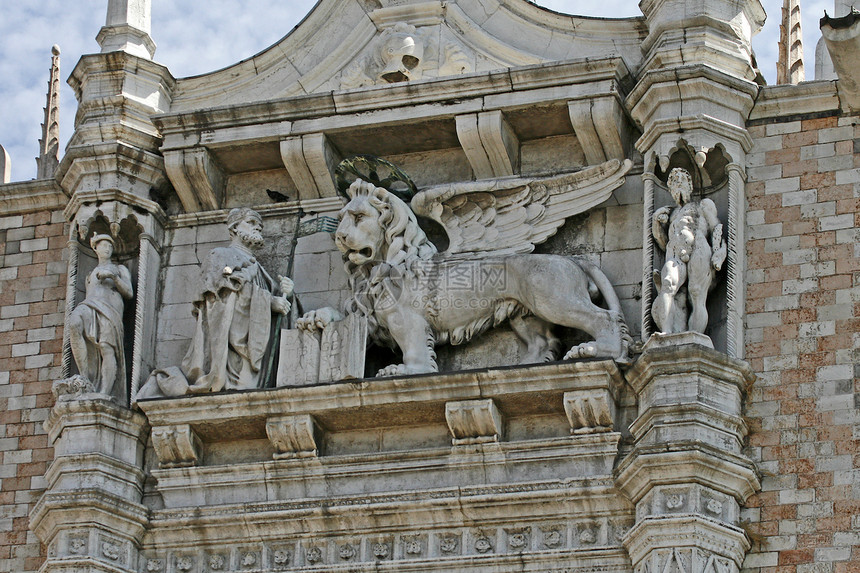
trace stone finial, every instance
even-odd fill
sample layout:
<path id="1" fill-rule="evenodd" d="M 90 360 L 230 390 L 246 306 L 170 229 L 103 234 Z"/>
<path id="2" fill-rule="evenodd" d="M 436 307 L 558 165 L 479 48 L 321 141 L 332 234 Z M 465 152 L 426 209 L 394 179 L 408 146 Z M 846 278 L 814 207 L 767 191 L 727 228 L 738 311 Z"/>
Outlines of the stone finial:
<path id="1" fill-rule="evenodd" d="M 4 184 L 10 182 L 11 178 L 11 159 L 8 153 L 2 145 L 0 145 L 0 184 Z"/>
<path id="2" fill-rule="evenodd" d="M 40 154 L 37 160 L 37 179 L 46 179 L 53 178 L 59 162 L 58 156 L 59 152 L 59 108 L 60 86 L 60 47 L 55 45 L 51 47 L 52 57 L 46 102 L 44 110 L 44 121 L 42 125 L 42 136 L 39 141 Z"/>
<path id="3" fill-rule="evenodd" d="M 150 35 L 151 29 L 151 0 L 109 0 L 105 27 L 101 28 L 96 38 L 101 48 L 102 53 L 117 51 L 122 51 L 146 59 L 153 59 L 156 47 Z"/>
<path id="4" fill-rule="evenodd" d="M 777 64 L 777 84 L 796 84 L 805 80 L 801 23 L 800 0 L 783 0 L 782 19 L 780 27 L 779 56 Z"/>
<path id="5" fill-rule="evenodd" d="M 820 28 L 831 60 L 838 80 L 840 102 L 843 109 L 854 111 L 860 110 L 860 74 L 858 66 L 860 59 L 860 12 L 853 8 L 847 15 L 836 18 L 830 18 L 826 13 L 820 22 Z"/>

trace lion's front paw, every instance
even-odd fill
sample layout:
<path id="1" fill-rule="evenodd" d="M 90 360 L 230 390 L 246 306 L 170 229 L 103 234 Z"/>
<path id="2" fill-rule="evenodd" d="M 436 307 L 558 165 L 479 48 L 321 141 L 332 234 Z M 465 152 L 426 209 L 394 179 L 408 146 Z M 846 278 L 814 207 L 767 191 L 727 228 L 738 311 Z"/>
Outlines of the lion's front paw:
<path id="1" fill-rule="evenodd" d="M 309 332 L 316 332 L 324 330 L 330 323 L 343 319 L 343 316 L 336 310 L 329 307 L 326 307 L 310 311 L 296 321 L 296 327 L 301 330 L 305 330 Z"/>
<path id="2" fill-rule="evenodd" d="M 395 376 L 400 376 L 408 374 L 408 370 L 405 364 L 393 364 L 378 370 L 376 377 Z"/>
<path id="3" fill-rule="evenodd" d="M 585 342 L 571 348 L 565 355 L 563 359 L 566 360 L 570 360 L 584 358 L 592 358 L 597 356 L 597 345 L 593 342 Z"/>

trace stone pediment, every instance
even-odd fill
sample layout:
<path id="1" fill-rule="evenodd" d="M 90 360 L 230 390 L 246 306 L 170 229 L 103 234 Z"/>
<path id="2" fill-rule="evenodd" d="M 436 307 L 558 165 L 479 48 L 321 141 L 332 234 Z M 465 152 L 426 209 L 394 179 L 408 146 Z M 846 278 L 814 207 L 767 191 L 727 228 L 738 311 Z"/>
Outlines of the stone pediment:
<path id="1" fill-rule="evenodd" d="M 171 107 L 171 113 L 407 81 L 453 76 L 474 72 L 487 72 L 528 65 L 595 57 L 620 56 L 631 69 L 637 67 L 641 58 L 640 45 L 647 32 L 642 18 L 612 20 L 561 15 L 518 0 L 485 1 L 481 0 L 425 1 L 405 0 L 322 0 L 296 28 L 277 43 L 256 55 L 227 68 L 207 74 L 178 80 Z"/>

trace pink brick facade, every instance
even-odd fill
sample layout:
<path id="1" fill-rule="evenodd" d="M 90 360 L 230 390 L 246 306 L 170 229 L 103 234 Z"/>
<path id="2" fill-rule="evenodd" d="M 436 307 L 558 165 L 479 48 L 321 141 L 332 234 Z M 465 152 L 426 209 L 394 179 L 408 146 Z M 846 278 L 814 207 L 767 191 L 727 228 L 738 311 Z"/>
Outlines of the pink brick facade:
<path id="1" fill-rule="evenodd" d="M 44 559 L 43 550 L 34 532 L 30 531 L 28 515 L 44 489 L 45 473 L 54 453 L 42 424 L 55 401 L 51 393 L 51 382 L 62 377 L 62 344 L 67 268 L 64 251 L 68 236 L 62 211 L 45 211 L 0 217 L 0 358 L 0 502 L 0 571 L 37 571 Z"/>
<path id="2" fill-rule="evenodd" d="M 749 128 L 755 142 L 748 164 L 746 347 L 746 356 L 758 378 L 747 396 L 746 419 L 750 426 L 749 453 L 762 474 L 762 491 L 748 500 L 745 516 L 754 545 L 745 565 L 751 570 L 786 573 L 855 573 L 860 571 L 860 328 L 860 153 L 860 128 L 857 117 L 832 117 L 757 125 Z"/>

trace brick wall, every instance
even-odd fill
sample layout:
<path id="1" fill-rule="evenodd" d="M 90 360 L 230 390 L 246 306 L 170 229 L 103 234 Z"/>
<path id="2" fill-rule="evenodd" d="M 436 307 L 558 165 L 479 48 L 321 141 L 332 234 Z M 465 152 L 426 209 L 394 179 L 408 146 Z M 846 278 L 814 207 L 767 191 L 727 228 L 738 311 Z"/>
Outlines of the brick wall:
<path id="1" fill-rule="evenodd" d="M 749 454 L 762 471 L 762 491 L 749 500 L 744 514 L 754 544 L 744 566 L 751 570 L 786 573 L 860 573 L 860 366 L 860 200 L 860 119 L 828 117 L 756 126 L 750 129 L 755 141 L 748 163 L 746 357 L 759 377 L 748 396 L 746 411 L 750 427 Z"/>
<path id="2" fill-rule="evenodd" d="M 54 454 L 42 425 L 53 403 L 51 381 L 61 378 L 62 336 L 67 265 L 64 259 L 67 236 L 62 211 L 0 217 L 0 473 L 0 571 L 28 572 L 38 570 L 44 558 L 38 539 L 28 528 L 28 515 L 44 489 L 44 473 Z"/>

